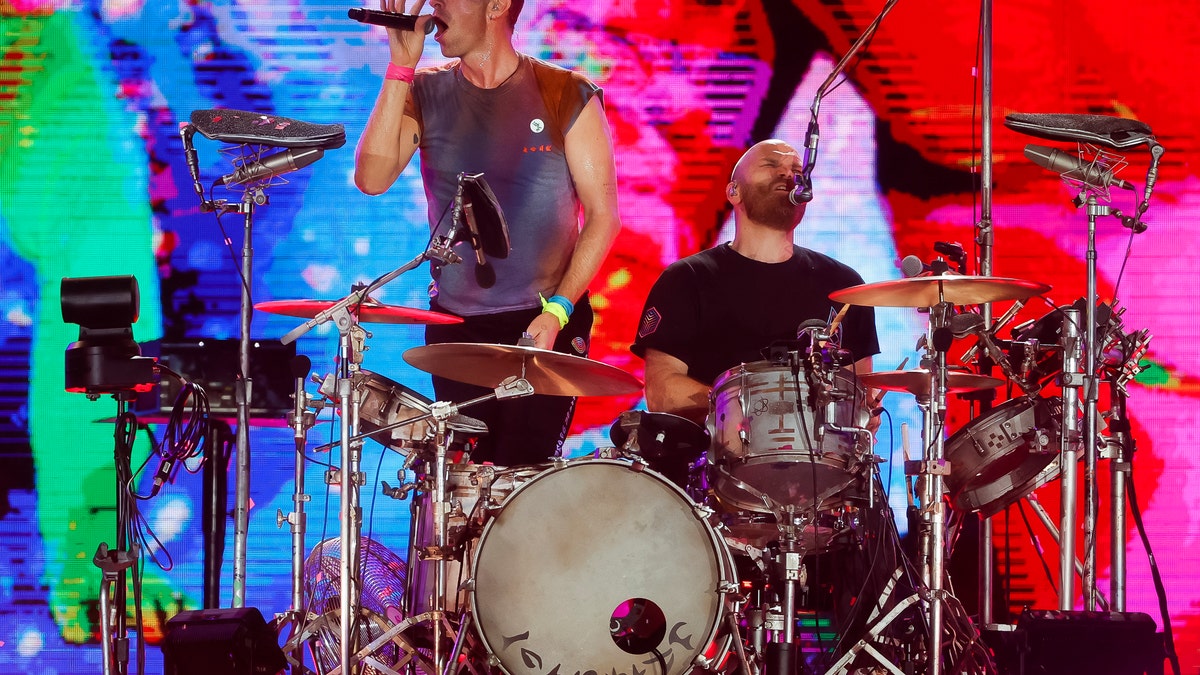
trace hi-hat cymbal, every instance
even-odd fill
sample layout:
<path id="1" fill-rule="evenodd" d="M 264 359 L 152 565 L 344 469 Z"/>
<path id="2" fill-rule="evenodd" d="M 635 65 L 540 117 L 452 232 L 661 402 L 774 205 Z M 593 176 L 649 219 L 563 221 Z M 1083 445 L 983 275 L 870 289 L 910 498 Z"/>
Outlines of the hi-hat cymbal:
<path id="1" fill-rule="evenodd" d="M 536 394 L 564 396 L 609 396 L 631 394 L 641 391 L 643 385 L 636 377 L 616 367 L 586 358 L 532 347 L 479 343 L 441 343 L 412 348 L 403 353 L 404 360 L 412 366 L 437 376 L 464 383 L 493 389 L 510 376 L 524 377 L 532 386 Z"/>
<path id="2" fill-rule="evenodd" d="M 974 276 L 943 275 L 939 276 L 924 276 L 858 285 L 836 291 L 829 295 L 832 300 L 853 305 L 904 307 L 932 307 L 942 302 L 947 302 L 954 305 L 969 305 L 1008 300 L 1021 300 L 1048 292 L 1052 288 L 1046 284 L 1010 278 Z"/>
<path id="3" fill-rule="evenodd" d="M 434 324 L 438 325 L 462 323 L 463 318 L 430 310 L 394 305 L 389 305 L 368 300 L 362 303 L 350 305 L 349 309 L 352 314 L 356 313 L 360 322 L 394 324 Z M 304 318 L 314 318 L 340 301 L 310 300 L 277 300 L 257 303 L 255 309 L 269 313 Z"/>
<path id="4" fill-rule="evenodd" d="M 920 397 L 927 397 L 931 391 L 931 373 L 925 369 L 912 369 L 914 370 L 881 371 L 857 375 L 858 379 L 866 386 L 882 390 L 907 392 Z M 947 394 L 958 394 L 994 388 L 1003 384 L 1004 380 L 966 372 L 950 371 L 946 377 Z"/>

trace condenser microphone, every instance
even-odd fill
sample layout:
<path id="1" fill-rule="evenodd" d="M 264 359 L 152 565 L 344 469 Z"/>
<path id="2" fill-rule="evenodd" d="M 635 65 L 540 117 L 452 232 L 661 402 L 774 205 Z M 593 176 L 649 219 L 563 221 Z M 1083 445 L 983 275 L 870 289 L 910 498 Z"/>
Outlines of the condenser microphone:
<path id="1" fill-rule="evenodd" d="M 264 157 L 256 161 L 248 163 L 240 167 L 233 172 L 220 178 L 218 182 L 228 186 L 238 184 L 267 179 L 304 168 L 314 163 L 324 155 L 324 149 L 309 147 L 307 148 L 290 149 Z"/>
<path id="2" fill-rule="evenodd" d="M 415 31 L 419 15 L 413 15 L 362 8 L 350 8 L 348 12 L 348 18 L 363 23 L 408 31 Z M 436 28 L 435 21 L 430 20 L 425 27 L 425 34 L 431 34 Z"/>
<path id="3" fill-rule="evenodd" d="M 1033 144 L 1025 146 L 1024 154 L 1029 160 L 1042 167 L 1056 173 L 1063 174 L 1089 185 L 1101 188 L 1113 186 L 1132 191 L 1135 187 L 1127 181 L 1116 177 L 1111 172 L 1093 163 L 1087 162 L 1068 152 Z"/>

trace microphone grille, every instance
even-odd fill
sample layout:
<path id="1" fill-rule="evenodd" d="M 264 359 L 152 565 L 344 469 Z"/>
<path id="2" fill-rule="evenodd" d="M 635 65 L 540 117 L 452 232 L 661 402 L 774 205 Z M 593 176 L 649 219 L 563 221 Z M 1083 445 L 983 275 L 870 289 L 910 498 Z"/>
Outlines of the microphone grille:
<path id="1" fill-rule="evenodd" d="M 908 255 L 903 258 L 901 262 L 901 270 L 904 277 L 909 278 L 919 276 L 924 270 L 924 263 L 918 256 L 912 255 Z"/>

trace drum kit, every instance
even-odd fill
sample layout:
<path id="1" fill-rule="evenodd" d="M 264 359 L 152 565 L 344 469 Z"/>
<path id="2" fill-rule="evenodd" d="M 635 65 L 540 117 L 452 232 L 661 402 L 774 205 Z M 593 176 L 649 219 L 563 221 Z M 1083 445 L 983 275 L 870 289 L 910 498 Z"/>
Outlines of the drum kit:
<path id="1" fill-rule="evenodd" d="M 1067 351 L 1053 345 L 1056 320 L 1066 333 L 1077 312 L 1065 308 L 1013 330 L 1012 341 L 995 337 L 1002 322 L 986 329 L 969 319 L 968 307 L 986 302 L 1026 300 L 1050 290 L 1043 284 L 1004 278 L 934 275 L 856 286 L 830 296 L 844 304 L 922 308 L 930 314 L 921 368 L 856 374 L 831 325 L 808 328 L 809 347 L 732 368 L 717 377 L 710 395 L 706 427 L 672 414 L 634 410 L 623 413 L 609 428 L 612 445 L 585 457 L 520 468 L 468 463 L 471 441 L 488 430 L 468 414 L 473 403 L 536 393 L 560 396 L 615 396 L 640 392 L 636 377 L 601 362 L 524 345 L 449 343 L 416 347 L 404 353 L 407 363 L 434 375 L 495 390 L 489 395 L 461 403 L 435 402 L 361 365 L 361 349 L 352 350 L 350 376 L 344 385 L 325 377 L 319 391 L 343 407 L 351 426 L 341 441 L 358 447 L 367 436 L 406 457 L 398 488 L 382 483 L 385 495 L 411 501 L 411 528 L 403 602 L 388 630 L 344 645 L 341 659 L 325 659 L 321 675 L 340 675 L 345 663 L 372 673 L 490 671 L 519 675 L 578 672 L 678 675 L 696 670 L 792 675 L 824 662 L 802 663 L 796 632 L 798 605 L 809 589 L 806 561 L 816 554 L 863 549 L 865 539 L 888 539 L 891 517 L 873 449 L 867 388 L 911 394 L 924 413 L 923 458 L 904 463 L 918 484 L 918 553 L 915 567 L 900 562 L 883 598 L 858 597 L 856 603 L 878 600 L 860 639 L 827 672 L 849 672 L 854 659 L 865 654 L 890 672 L 908 672 L 944 658 L 964 659 L 978 645 L 942 644 L 945 611 L 958 605 L 944 588 L 946 497 L 955 510 L 987 518 L 1058 477 L 1064 423 L 1062 398 L 1040 397 L 1040 385 L 1073 366 Z M 1023 393 L 977 417 L 945 441 L 947 396 L 992 390 L 1007 380 L 948 367 L 950 342 L 966 335 L 978 336 L 979 354 L 1000 357 L 1008 381 L 1022 385 Z M 366 302 L 349 322 L 447 323 L 455 316 Z M 926 630 L 905 648 L 885 631 L 911 606 Z M 343 591 L 354 603 L 358 513 L 340 523 L 349 532 Z M 312 318 L 329 309 L 331 302 L 285 301 L 258 305 L 267 312 Z M 290 646 L 293 667 L 304 668 L 300 642 L 314 633 L 296 629 Z M 977 653 L 968 672 L 991 672 L 988 656 Z M 387 661 L 370 656 L 384 643 L 398 656 Z M 346 481 L 355 491 L 366 481 L 356 474 Z M 1110 366 L 1123 373 L 1136 354 Z M 1148 337 L 1139 332 L 1132 341 L 1143 350 Z M 298 385 L 300 401 L 313 402 Z"/>

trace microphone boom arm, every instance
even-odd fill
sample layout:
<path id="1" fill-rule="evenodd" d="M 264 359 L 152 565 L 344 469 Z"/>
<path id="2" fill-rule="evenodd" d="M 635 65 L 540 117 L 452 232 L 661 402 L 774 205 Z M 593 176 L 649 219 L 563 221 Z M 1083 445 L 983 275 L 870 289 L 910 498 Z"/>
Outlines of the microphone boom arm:
<path id="1" fill-rule="evenodd" d="M 897 4 L 898 0 L 888 0 L 877 16 L 849 48 L 818 88 L 810 109 L 811 119 L 805 135 L 802 173 L 806 195 L 811 200 L 812 185 L 811 176 L 818 155 L 819 133 L 818 115 L 821 101 L 836 78 L 844 72 L 848 63 L 876 33 L 884 18 Z"/>

